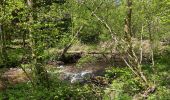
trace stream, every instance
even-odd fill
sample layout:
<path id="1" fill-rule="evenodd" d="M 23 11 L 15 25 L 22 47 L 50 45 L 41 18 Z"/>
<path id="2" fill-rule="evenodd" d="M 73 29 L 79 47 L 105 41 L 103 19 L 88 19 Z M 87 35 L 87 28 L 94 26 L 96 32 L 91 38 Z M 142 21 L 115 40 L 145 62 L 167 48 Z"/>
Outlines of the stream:
<path id="1" fill-rule="evenodd" d="M 46 68 L 49 75 L 53 75 L 58 77 L 60 80 L 70 82 L 71 84 L 78 83 L 84 83 L 91 78 L 96 76 L 100 76 L 104 75 L 104 72 L 107 65 L 106 63 L 100 62 L 101 63 L 94 64 L 90 64 L 84 67 L 80 68 L 76 67 L 75 64 L 63 65 L 58 65 L 60 66 L 54 65 L 50 68 Z M 25 82 L 28 82 L 29 80 L 27 76 L 21 68 L 11 68 L 4 71 L 4 72 L 1 76 L 0 85 L 0 89 L 3 89 L 3 85 L 4 87 L 7 83 L 13 85 Z M 29 69 L 25 69 L 29 75 L 30 73 L 31 75 L 31 70 Z M 48 70 L 52 68 L 54 70 Z"/>

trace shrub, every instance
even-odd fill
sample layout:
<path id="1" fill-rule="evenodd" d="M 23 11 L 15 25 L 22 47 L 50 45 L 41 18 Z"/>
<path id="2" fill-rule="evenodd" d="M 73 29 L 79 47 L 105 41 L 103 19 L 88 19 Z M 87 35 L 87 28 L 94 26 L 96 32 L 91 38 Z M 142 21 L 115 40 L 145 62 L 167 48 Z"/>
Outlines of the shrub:
<path id="1" fill-rule="evenodd" d="M 99 36 L 99 30 L 94 26 L 86 26 L 86 28 L 85 26 L 83 30 L 80 34 L 79 32 L 78 38 L 80 39 L 81 43 L 88 44 L 95 44 L 99 43 L 99 39 L 100 41 Z"/>
<path id="2" fill-rule="evenodd" d="M 86 65 L 92 63 L 94 63 L 98 60 L 96 58 L 88 55 L 89 56 L 85 56 L 79 59 L 76 65 L 78 67 L 82 67 Z"/>

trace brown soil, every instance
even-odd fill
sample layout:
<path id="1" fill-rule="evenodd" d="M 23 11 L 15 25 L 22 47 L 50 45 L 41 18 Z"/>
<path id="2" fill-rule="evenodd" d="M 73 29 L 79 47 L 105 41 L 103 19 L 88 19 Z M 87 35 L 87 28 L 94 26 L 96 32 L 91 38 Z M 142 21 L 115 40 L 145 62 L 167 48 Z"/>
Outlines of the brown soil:
<path id="1" fill-rule="evenodd" d="M 27 82 L 28 80 L 28 79 L 23 70 L 18 68 L 10 68 L 9 70 L 4 73 L 1 77 L 4 83 L 7 83 L 13 85 L 20 83 Z"/>
<path id="2" fill-rule="evenodd" d="M 91 64 L 86 64 L 85 66 L 81 67 L 77 67 L 75 64 L 67 65 L 66 66 L 64 69 L 65 72 L 75 73 L 83 71 L 92 71 L 94 73 L 100 73 L 101 72 L 102 73 L 105 69 L 106 68 L 110 65 L 109 64 L 105 62 L 97 62 L 99 63 Z"/>
<path id="3" fill-rule="evenodd" d="M 4 90 L 5 88 L 5 86 L 3 82 L 1 80 L 0 83 L 0 91 Z"/>

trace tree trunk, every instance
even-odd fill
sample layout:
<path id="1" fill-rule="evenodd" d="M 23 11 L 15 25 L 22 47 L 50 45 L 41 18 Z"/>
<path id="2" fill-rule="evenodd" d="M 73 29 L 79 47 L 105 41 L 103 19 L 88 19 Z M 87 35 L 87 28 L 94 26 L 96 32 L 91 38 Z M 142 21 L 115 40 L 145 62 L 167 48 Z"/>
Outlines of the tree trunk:
<path id="1" fill-rule="evenodd" d="M 154 46 L 154 38 L 152 32 L 152 25 L 150 19 L 148 22 L 148 27 L 149 37 L 151 48 L 151 56 L 152 64 L 152 68 L 153 72 L 155 72 L 155 68 L 153 67 L 155 67 L 154 56 L 155 49 Z"/>
<path id="2" fill-rule="evenodd" d="M 6 50 L 6 44 L 5 33 L 3 29 L 3 25 L 0 25 L 0 27 L 1 33 L 0 31 L 1 35 L 1 44 L 2 42 L 1 47 L 2 59 L 5 67 L 7 65 L 8 57 Z"/>
<path id="3" fill-rule="evenodd" d="M 132 10 L 132 0 L 127 0 L 127 9 L 125 21 L 125 25 L 124 29 L 125 33 L 125 40 L 128 42 L 129 46 L 129 53 L 133 52 L 132 51 L 132 37 L 133 37 L 131 24 Z"/>
<path id="4" fill-rule="evenodd" d="M 132 10 L 132 1 L 131 0 L 127 0 L 127 11 L 125 21 L 125 34 L 127 39 L 128 39 L 133 36 L 132 33 L 131 24 Z"/>
<path id="5" fill-rule="evenodd" d="M 39 45 L 35 42 L 38 40 L 34 38 L 32 29 L 30 27 L 29 29 L 29 33 L 30 43 L 29 43 L 31 48 L 32 54 L 32 58 L 35 69 L 35 73 L 37 80 L 36 79 L 37 84 L 41 84 L 46 87 L 49 88 L 50 84 L 49 86 L 49 80 L 48 75 L 44 67 L 43 68 L 42 59 L 37 57 L 39 56 L 37 52 L 40 52 L 38 47 L 35 45 Z M 32 13 L 34 12 L 33 3 L 33 1 L 31 0 L 27 0 L 27 4 L 31 11 L 29 18 L 29 22 L 30 24 L 32 23 L 34 19 L 32 15 L 33 15 Z"/>
<path id="6" fill-rule="evenodd" d="M 1 48 L 2 60 L 5 67 L 7 64 L 8 58 L 6 50 L 6 41 L 5 37 L 4 24 L 4 19 L 6 18 L 3 17 L 2 23 L 0 23 L 0 27 L 1 41 Z M 1 9 L 3 13 L 3 15 L 7 14 L 6 13 L 4 9 L 5 9 L 5 3 L 4 5 L 5 1 L 3 1 L 2 4 L 2 9 Z"/>
<path id="7" fill-rule="evenodd" d="M 25 39 L 26 41 L 26 34 L 24 30 L 22 36 L 23 42 L 23 46 L 24 48 L 26 44 Z"/>

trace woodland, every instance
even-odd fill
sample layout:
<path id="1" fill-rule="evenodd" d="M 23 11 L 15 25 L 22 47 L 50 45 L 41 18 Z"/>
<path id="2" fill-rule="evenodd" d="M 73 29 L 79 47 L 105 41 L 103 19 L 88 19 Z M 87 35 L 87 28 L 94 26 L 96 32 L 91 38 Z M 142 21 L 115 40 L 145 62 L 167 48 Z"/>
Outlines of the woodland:
<path id="1" fill-rule="evenodd" d="M 0 100 L 170 100 L 170 18 L 170 0 L 0 0 Z"/>

